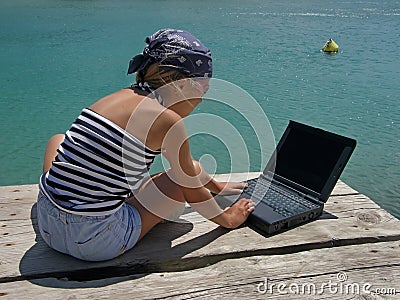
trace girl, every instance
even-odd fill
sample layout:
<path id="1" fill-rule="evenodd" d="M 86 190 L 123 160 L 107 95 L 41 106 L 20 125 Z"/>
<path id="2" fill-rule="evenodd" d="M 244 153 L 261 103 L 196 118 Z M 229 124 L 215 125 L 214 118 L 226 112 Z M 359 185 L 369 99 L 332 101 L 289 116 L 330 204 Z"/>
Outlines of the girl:
<path id="1" fill-rule="evenodd" d="M 187 134 L 182 119 L 190 114 L 201 101 L 208 88 L 208 82 L 212 74 L 212 60 L 210 51 L 196 38 L 184 30 L 163 29 L 146 38 L 147 47 L 130 61 L 128 74 L 136 73 L 136 84 L 106 96 L 84 109 L 66 133 L 52 136 L 46 149 L 38 199 L 38 224 L 42 237 L 51 248 L 83 260 L 96 261 L 111 259 L 130 249 L 156 224 L 181 210 L 186 202 L 206 218 L 226 228 L 235 228 L 242 224 L 254 209 L 254 202 L 248 199 L 241 199 L 229 208 L 222 210 L 211 195 L 210 191 L 214 193 L 240 193 L 245 185 L 241 183 L 217 182 L 205 173 L 201 165 L 191 157 Z M 148 176 L 148 170 L 155 157 L 161 153 L 171 165 L 169 170 L 152 176 Z"/>

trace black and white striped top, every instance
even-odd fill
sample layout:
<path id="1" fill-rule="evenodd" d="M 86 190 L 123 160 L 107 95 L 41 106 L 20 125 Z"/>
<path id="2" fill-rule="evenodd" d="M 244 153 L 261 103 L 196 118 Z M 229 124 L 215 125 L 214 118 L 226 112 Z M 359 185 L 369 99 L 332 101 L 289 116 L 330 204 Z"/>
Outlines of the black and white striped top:
<path id="1" fill-rule="evenodd" d="M 139 140 L 114 123 L 89 109 L 84 109 L 80 115 L 67 132 L 64 141 L 59 147 L 57 156 L 48 173 L 41 175 L 40 188 L 58 208 L 71 212 L 86 215 L 106 215 L 115 212 L 122 204 L 141 184 L 144 177 L 148 174 L 148 170 L 154 159 L 160 152 L 149 149 Z"/>

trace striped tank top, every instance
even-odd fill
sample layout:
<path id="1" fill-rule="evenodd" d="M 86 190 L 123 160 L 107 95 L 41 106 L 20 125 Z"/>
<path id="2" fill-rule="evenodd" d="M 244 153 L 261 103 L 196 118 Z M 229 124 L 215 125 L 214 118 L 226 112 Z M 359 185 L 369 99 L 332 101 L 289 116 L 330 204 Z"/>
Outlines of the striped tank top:
<path id="1" fill-rule="evenodd" d="M 66 133 L 64 142 L 60 146 L 56 157 L 49 171 L 42 175 L 39 186 L 42 192 L 60 209 L 70 212 L 83 215 L 107 215 L 116 211 L 132 193 L 140 186 L 154 159 L 161 152 L 151 150 L 139 140 L 114 123 L 91 110 L 86 108 L 82 112 Z"/>

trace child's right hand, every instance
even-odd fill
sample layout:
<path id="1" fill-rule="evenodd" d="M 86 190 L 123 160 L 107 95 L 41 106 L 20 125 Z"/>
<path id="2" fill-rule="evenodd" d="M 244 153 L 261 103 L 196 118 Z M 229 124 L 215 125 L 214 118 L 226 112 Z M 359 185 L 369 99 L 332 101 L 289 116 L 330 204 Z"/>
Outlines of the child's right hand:
<path id="1" fill-rule="evenodd" d="M 243 224 L 251 213 L 254 211 L 255 207 L 255 202 L 250 199 L 242 198 L 239 200 L 234 204 L 232 206 L 225 209 L 223 215 L 225 215 L 226 224 L 219 224 L 222 226 L 226 228 L 230 228 L 231 229 L 236 228 Z"/>

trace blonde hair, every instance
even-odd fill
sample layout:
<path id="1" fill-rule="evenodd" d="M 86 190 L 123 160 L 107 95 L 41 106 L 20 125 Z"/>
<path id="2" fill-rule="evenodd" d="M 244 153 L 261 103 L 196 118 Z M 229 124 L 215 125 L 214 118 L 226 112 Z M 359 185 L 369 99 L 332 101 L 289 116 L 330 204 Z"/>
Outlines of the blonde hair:
<path id="1" fill-rule="evenodd" d="M 166 84 L 182 79 L 186 78 L 182 73 L 175 69 L 162 69 L 158 63 L 154 63 L 148 67 L 144 70 L 137 73 L 136 78 L 136 83 L 143 82 L 147 82 L 151 88 L 156 89 Z"/>

